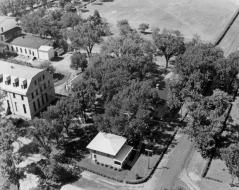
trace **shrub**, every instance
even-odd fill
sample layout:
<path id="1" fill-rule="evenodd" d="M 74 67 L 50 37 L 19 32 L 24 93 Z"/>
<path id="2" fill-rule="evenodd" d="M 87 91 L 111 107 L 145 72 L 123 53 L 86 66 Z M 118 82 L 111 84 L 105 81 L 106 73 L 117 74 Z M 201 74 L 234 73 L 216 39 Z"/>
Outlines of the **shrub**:
<path id="1" fill-rule="evenodd" d="M 71 63 L 70 67 L 75 70 L 79 70 L 77 69 L 81 68 L 82 72 L 84 71 L 88 64 L 88 62 L 86 58 L 86 55 L 84 54 L 78 53 L 74 53 L 71 57 Z"/>
<path id="2" fill-rule="evenodd" d="M 43 61 L 45 62 L 42 62 L 39 66 L 40 69 L 44 69 L 48 71 L 50 74 L 54 74 L 55 73 L 55 69 L 52 65 L 51 62 L 47 61 Z"/>
<path id="3" fill-rule="evenodd" d="M 145 30 L 149 29 L 149 24 L 143 23 L 139 25 L 139 28 L 140 32 L 145 32 Z"/>

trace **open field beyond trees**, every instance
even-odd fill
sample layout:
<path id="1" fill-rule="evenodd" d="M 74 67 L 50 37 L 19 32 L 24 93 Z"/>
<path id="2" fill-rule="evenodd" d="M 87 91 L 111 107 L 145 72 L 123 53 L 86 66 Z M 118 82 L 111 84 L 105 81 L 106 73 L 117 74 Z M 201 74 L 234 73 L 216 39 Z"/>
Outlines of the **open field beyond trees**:
<path id="1" fill-rule="evenodd" d="M 175 29 L 179 30 L 184 34 L 186 38 L 191 38 L 195 33 L 201 36 L 202 40 L 209 41 L 213 41 L 219 35 L 223 28 L 228 22 L 231 18 L 237 9 L 239 4 L 239 0 L 167 0 L 169 1 L 161 0 L 147 0 L 149 1 L 141 0 L 113 0 L 115 1 L 103 3 L 102 5 L 95 5 L 93 4 L 88 6 L 89 12 L 84 14 L 88 15 L 92 13 L 96 8 L 100 13 L 113 27 L 113 32 L 118 20 L 127 19 L 132 27 L 137 28 L 139 24 L 144 23 L 148 23 L 152 27 L 158 27 L 161 29 L 166 28 L 171 29 Z"/>

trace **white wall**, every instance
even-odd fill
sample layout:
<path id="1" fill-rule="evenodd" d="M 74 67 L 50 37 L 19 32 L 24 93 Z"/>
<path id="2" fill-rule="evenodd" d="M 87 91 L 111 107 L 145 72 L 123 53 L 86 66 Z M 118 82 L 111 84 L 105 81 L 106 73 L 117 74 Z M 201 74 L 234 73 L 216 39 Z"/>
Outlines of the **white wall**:
<path id="1" fill-rule="evenodd" d="M 28 48 L 20 46 L 13 45 L 9 45 L 9 50 L 18 53 L 16 54 L 27 56 L 32 58 L 35 57 L 38 59 L 39 59 L 38 50 L 33 48 Z"/>
<path id="2" fill-rule="evenodd" d="M 91 153 L 92 160 L 96 161 L 100 163 L 106 164 L 110 166 L 114 166 L 112 167 L 120 169 L 123 167 L 120 165 L 118 165 L 113 162 L 116 161 L 112 158 L 106 156 L 100 155 L 96 153 Z M 96 155 L 96 159 L 94 159 L 94 155 Z"/>

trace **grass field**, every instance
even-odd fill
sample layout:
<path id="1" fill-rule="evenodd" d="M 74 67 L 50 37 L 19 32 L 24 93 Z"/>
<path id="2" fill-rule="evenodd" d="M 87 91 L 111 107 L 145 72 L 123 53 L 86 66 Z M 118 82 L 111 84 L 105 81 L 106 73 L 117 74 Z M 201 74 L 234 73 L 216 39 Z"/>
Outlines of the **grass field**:
<path id="1" fill-rule="evenodd" d="M 95 9 L 99 10 L 100 14 L 111 24 L 114 32 L 116 23 L 119 20 L 123 19 L 127 19 L 133 27 L 137 28 L 140 23 L 148 23 L 151 27 L 155 27 L 173 29 L 178 29 L 184 34 L 186 38 L 191 38 L 195 34 L 200 35 L 202 39 L 207 41 L 215 39 L 222 29 L 230 19 L 236 10 L 239 6 L 239 0 L 146 0 L 115 0 L 112 2 L 107 2 L 100 5 L 95 5 L 93 4 L 88 6 L 89 12 L 87 13 L 82 13 L 87 15 L 92 14 Z"/>

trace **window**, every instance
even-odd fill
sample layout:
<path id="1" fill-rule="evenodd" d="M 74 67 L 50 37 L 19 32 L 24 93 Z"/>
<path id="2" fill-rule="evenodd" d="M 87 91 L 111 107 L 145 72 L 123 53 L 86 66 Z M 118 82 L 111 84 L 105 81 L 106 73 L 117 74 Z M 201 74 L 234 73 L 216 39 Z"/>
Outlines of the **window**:
<path id="1" fill-rule="evenodd" d="M 119 165 L 120 165 L 122 164 L 118 161 L 114 161 L 114 164 Z"/>
<path id="2" fill-rule="evenodd" d="M 38 99 L 37 98 L 38 108 L 40 108 L 40 100 Z"/>
<path id="3" fill-rule="evenodd" d="M 22 53 L 22 48 L 20 48 L 20 52 Z"/>
<path id="4" fill-rule="evenodd" d="M 28 113 L 26 111 L 26 107 L 24 103 L 23 105 L 23 109 L 25 114 Z"/>
<path id="5" fill-rule="evenodd" d="M 16 111 L 18 111 L 17 106 L 17 102 L 15 102 L 15 107 Z"/>
<path id="6" fill-rule="evenodd" d="M 38 88 L 36 91 L 36 95 L 38 95 Z"/>
<path id="7" fill-rule="evenodd" d="M 13 46 L 11 47 L 12 51 L 14 51 L 14 47 Z"/>
<path id="8" fill-rule="evenodd" d="M 34 93 L 32 91 L 31 97 L 32 95 L 32 99 L 34 99 Z"/>
<path id="9" fill-rule="evenodd" d="M 31 50 L 29 50 L 29 54 L 31 54 Z"/>
<path id="10" fill-rule="evenodd" d="M 21 99 L 24 100 L 24 96 L 22 95 L 21 94 Z"/>
<path id="11" fill-rule="evenodd" d="M 46 92 L 45 97 L 47 103 L 48 101 L 48 94 Z"/>
<path id="12" fill-rule="evenodd" d="M 14 92 L 13 94 L 13 98 L 16 98 L 16 96 Z"/>
<path id="13" fill-rule="evenodd" d="M 45 75 L 43 75 L 43 81 L 45 79 Z"/>
<path id="14" fill-rule="evenodd" d="M 42 97 L 42 104 L 44 105 L 45 104 L 43 94 Z"/>
<path id="15" fill-rule="evenodd" d="M 34 81 L 35 85 L 37 85 L 37 81 L 36 80 Z"/>
<path id="16" fill-rule="evenodd" d="M 50 80 L 48 80 L 48 84 L 50 87 Z"/>
<path id="17" fill-rule="evenodd" d="M 16 51 L 18 52 L 18 47 L 16 47 Z"/>
<path id="18" fill-rule="evenodd" d="M 25 48 L 25 52 L 27 55 L 27 50 Z"/>
<path id="19" fill-rule="evenodd" d="M 32 53 L 34 57 L 34 52 L 32 52 Z"/>
<path id="20" fill-rule="evenodd" d="M 4 30 L 2 26 L 1 28 L 1 32 L 5 31 Z"/>
<path id="21" fill-rule="evenodd" d="M 44 89 L 46 89 L 46 84 L 44 82 Z"/>
<path id="22" fill-rule="evenodd" d="M 33 104 L 34 110 L 36 113 L 36 105 L 34 101 Z"/>

